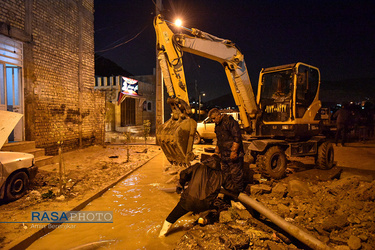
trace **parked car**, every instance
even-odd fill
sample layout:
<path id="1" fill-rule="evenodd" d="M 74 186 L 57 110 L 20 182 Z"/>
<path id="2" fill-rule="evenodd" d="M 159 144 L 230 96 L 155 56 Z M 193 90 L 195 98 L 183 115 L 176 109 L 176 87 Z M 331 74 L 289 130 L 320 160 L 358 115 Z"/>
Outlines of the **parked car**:
<path id="1" fill-rule="evenodd" d="M 37 168 L 34 161 L 34 155 L 20 152 L 14 152 L 0 151 L 0 199 L 4 199 L 10 201 L 16 200 L 22 197 L 28 191 L 30 180 L 34 178 L 37 172 Z M 22 116 L 22 114 L 14 113 L 15 112 L 0 111 L 0 149 L 2 148 L 8 137 Z"/>
<path id="2" fill-rule="evenodd" d="M 194 139 L 194 144 L 198 144 L 202 142 L 202 140 L 214 140 L 216 139 L 215 128 L 215 123 L 208 117 L 202 122 L 197 123 L 197 130 Z M 230 115 L 241 124 L 240 116 L 239 112 L 232 112 L 230 113 L 225 113 L 229 115 Z"/>

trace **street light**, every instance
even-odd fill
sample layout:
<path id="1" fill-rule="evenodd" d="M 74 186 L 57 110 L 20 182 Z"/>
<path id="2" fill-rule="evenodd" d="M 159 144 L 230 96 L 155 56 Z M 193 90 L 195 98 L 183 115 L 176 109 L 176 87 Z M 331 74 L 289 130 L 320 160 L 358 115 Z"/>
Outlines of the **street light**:
<path id="1" fill-rule="evenodd" d="M 182 20 L 181 19 L 177 19 L 175 20 L 175 24 L 177 27 L 181 27 L 182 25 Z"/>
<path id="2" fill-rule="evenodd" d="M 198 113 L 198 121 L 200 121 L 201 110 L 201 106 L 202 96 L 205 96 L 205 93 L 204 92 L 200 92 L 199 94 L 198 103 L 199 112 Z"/>

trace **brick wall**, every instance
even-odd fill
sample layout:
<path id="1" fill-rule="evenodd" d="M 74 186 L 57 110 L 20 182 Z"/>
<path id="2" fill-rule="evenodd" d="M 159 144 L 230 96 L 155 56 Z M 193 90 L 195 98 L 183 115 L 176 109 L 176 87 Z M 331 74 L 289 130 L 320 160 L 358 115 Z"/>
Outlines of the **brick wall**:
<path id="1" fill-rule="evenodd" d="M 0 21 L 4 22 L 12 26 L 13 27 L 23 30 L 25 22 L 24 23 L 25 15 L 25 1 L 23 0 L 3 0 L 5 1 L 0 1 Z"/>
<path id="2" fill-rule="evenodd" d="M 58 141 L 63 141 L 63 147 L 64 151 L 75 149 L 79 147 L 103 142 L 104 134 L 104 115 L 105 105 L 104 94 L 98 91 L 94 91 L 94 31 L 93 0 L 9 0 L 0 2 L 0 21 L 6 23 L 15 28 L 22 29 L 31 34 L 31 41 L 24 42 L 25 130 L 25 140 L 35 140 L 37 147 L 46 148 L 47 154 L 57 154 Z"/>

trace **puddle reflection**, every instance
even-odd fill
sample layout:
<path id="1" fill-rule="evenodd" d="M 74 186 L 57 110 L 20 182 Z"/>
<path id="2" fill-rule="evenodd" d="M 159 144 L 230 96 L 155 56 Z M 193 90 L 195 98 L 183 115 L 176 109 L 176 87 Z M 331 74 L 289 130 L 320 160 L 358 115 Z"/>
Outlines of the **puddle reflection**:
<path id="1" fill-rule="evenodd" d="M 164 192 L 159 190 L 159 186 L 164 187 L 173 187 L 173 185 L 168 186 L 164 184 L 171 177 L 162 173 L 163 169 L 168 163 L 163 154 L 159 155 L 135 172 L 128 178 L 107 192 L 101 197 L 90 203 L 83 211 L 113 211 L 113 223 L 107 224 L 96 223 L 86 224 L 74 224 L 75 228 L 65 229 L 57 229 L 37 241 L 27 249 L 51 249 L 51 245 L 55 249 L 71 249 L 81 245 L 86 249 L 159 249 L 169 250 L 175 247 L 178 240 L 191 225 L 195 218 L 190 215 L 185 216 L 175 223 L 168 237 L 159 240 L 158 236 L 161 225 L 169 213 L 174 207 L 179 199 L 179 195 Z"/>

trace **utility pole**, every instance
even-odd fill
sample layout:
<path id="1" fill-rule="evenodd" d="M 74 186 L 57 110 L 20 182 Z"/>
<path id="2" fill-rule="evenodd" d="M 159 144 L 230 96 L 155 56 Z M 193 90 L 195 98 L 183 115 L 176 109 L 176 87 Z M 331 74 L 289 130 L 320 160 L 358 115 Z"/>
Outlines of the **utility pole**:
<path id="1" fill-rule="evenodd" d="M 155 71 L 156 81 L 156 129 L 158 129 L 158 127 L 164 123 L 164 97 L 163 92 L 164 94 L 163 87 L 163 83 L 161 70 L 158 58 L 158 51 L 156 47 L 156 67 Z M 156 3 L 155 12 L 157 16 L 162 10 L 162 0 L 157 0 Z"/>
<path id="2" fill-rule="evenodd" d="M 84 92 L 83 83 L 83 33 L 82 35 L 83 29 L 83 11 L 82 0 L 79 0 L 77 4 L 78 4 L 78 24 L 77 22 L 78 28 L 78 99 L 79 121 L 78 127 L 79 141 L 79 148 L 82 148 L 83 144 L 82 140 L 83 134 L 82 127 L 83 117 L 82 119 L 83 107 L 83 94 L 84 96 L 83 90 Z"/>

